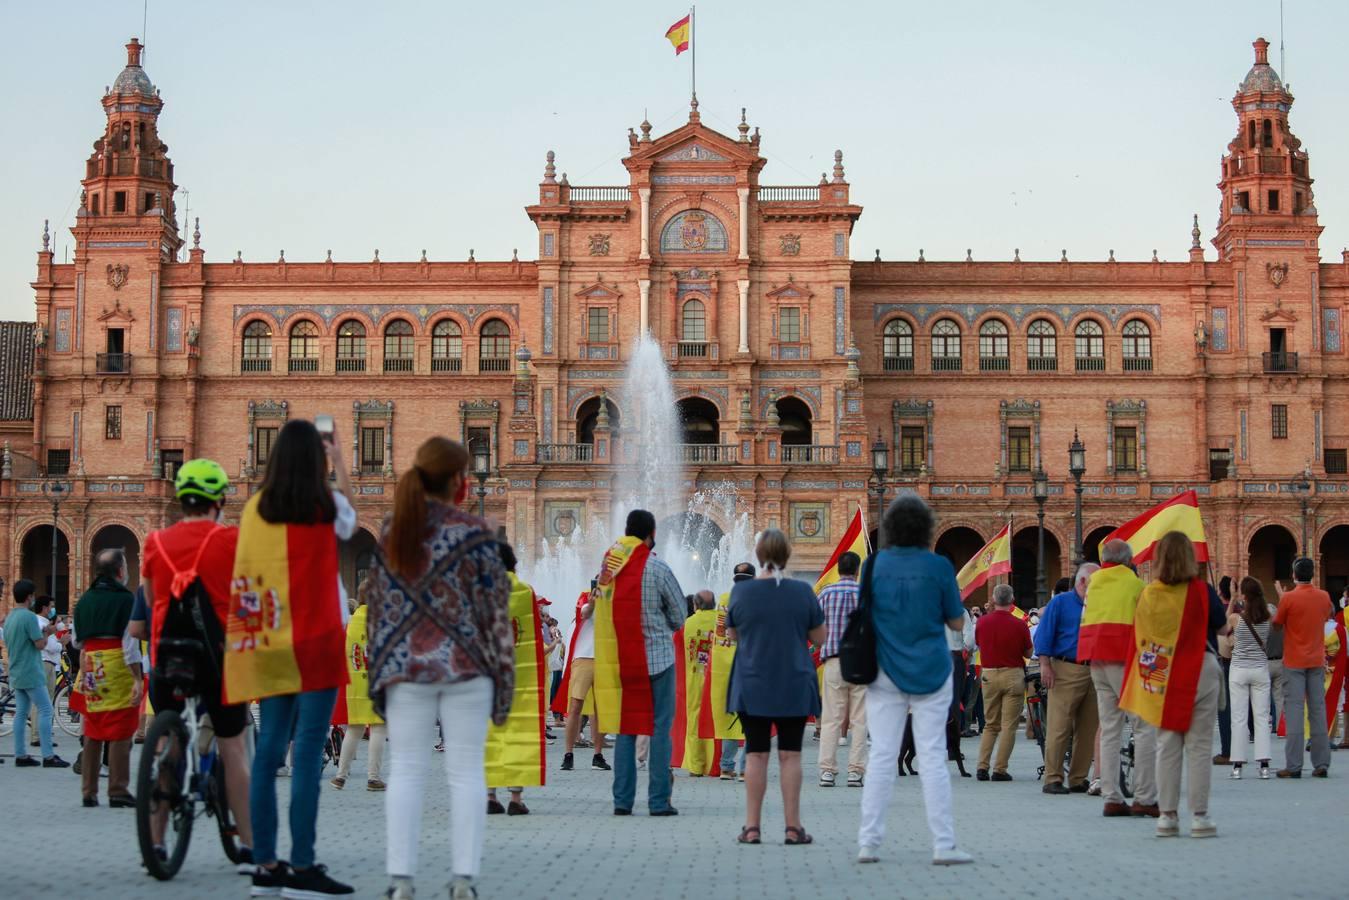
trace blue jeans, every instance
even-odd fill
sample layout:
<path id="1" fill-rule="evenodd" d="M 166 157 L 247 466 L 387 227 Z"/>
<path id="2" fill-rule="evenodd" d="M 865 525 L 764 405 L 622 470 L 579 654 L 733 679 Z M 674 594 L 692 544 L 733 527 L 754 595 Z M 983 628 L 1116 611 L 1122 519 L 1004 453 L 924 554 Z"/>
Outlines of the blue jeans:
<path id="1" fill-rule="evenodd" d="M 651 738 L 648 762 L 648 807 L 650 812 L 659 812 L 670 808 L 672 785 L 670 766 L 672 755 L 671 730 L 674 718 L 675 682 L 674 666 L 650 677 L 654 711 L 654 732 Z M 614 808 L 632 810 L 635 802 L 636 788 L 636 735 L 618 735 L 615 742 L 613 794 Z"/>
<path id="2" fill-rule="evenodd" d="M 28 755 L 27 740 L 27 729 L 30 707 L 36 706 L 38 713 L 38 727 L 42 758 L 46 759 L 53 755 L 52 740 L 53 710 L 51 700 L 44 686 L 28 689 L 15 689 L 14 737 L 15 741 L 15 759 Z"/>
<path id="3" fill-rule="evenodd" d="M 260 701 L 261 724 L 256 743 L 249 799 L 253 826 L 253 858 L 260 865 L 277 861 L 278 806 L 276 792 L 277 769 L 283 765 L 293 732 L 294 747 L 289 822 L 292 848 L 289 862 L 297 868 L 308 868 L 315 863 L 314 849 L 324 743 L 328 735 L 337 688 L 268 698 Z"/>

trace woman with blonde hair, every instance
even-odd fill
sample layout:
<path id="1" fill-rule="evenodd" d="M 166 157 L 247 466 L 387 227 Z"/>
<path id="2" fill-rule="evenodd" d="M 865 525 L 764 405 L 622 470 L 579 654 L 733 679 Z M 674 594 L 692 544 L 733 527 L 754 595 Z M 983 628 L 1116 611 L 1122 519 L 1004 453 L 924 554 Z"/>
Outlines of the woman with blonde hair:
<path id="1" fill-rule="evenodd" d="M 1213 586 L 1200 579 L 1194 545 L 1185 534 L 1172 530 L 1157 542 L 1153 557 L 1154 580 L 1144 588 L 1137 605 L 1134 625 L 1135 645 L 1126 668 L 1119 706 L 1158 728 L 1156 773 L 1160 814 L 1155 831 L 1159 838 L 1179 835 L 1178 804 L 1183 770 L 1192 818 L 1191 837 L 1216 837 L 1216 826 L 1208 815 L 1213 735 L 1221 692 L 1221 670 L 1217 661 L 1217 637 L 1229 633 L 1226 610 Z"/>
<path id="2" fill-rule="evenodd" d="M 436 436 L 419 446 L 412 467 L 398 478 L 393 515 L 385 526 L 368 584 L 370 699 L 387 724 L 392 769 L 386 797 L 386 862 L 392 883 L 385 896 L 396 900 L 412 898 L 426 781 L 439 717 L 445 744 L 444 760 L 450 788 L 452 900 L 477 897 L 473 882 L 480 868 L 486 822 L 484 752 L 488 723 L 504 724 L 512 702 L 514 683 L 514 637 L 508 611 L 510 584 L 492 528 L 458 506 L 467 496 L 469 455 L 461 444 Z"/>
<path id="3" fill-rule="evenodd" d="M 791 550 L 788 538 L 778 529 L 768 529 L 761 534 L 755 548 L 761 571 L 756 579 L 739 582 L 732 588 L 726 620 L 729 639 L 738 645 L 728 687 L 727 710 L 739 714 L 745 737 L 746 822 L 737 840 L 742 844 L 760 844 L 761 817 L 773 731 L 776 727 L 787 846 L 813 843 L 800 820 L 800 793 L 802 782 L 801 748 L 807 718 L 821 713 L 821 700 L 814 666 L 806 642 L 819 645 L 826 635 L 823 612 L 809 583 L 784 577 Z"/>

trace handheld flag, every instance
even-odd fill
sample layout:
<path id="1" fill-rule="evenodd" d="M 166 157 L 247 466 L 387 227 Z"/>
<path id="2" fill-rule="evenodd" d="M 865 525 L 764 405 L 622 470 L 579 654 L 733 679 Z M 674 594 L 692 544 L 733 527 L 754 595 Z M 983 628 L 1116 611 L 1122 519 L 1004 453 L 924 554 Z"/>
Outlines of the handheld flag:
<path id="1" fill-rule="evenodd" d="M 1011 573 L 1010 540 L 1010 521 L 960 570 L 956 577 L 961 593 L 962 600 L 967 599 L 969 595 L 987 582 L 990 577 Z"/>
<path id="2" fill-rule="evenodd" d="M 675 48 L 676 56 L 690 48 L 691 15 L 687 15 L 668 28 L 665 36 Z"/>
<path id="3" fill-rule="evenodd" d="M 860 505 L 843 536 L 814 586 L 816 594 L 829 585 L 839 581 L 837 566 L 839 558 L 844 552 L 853 551 L 864 561 L 868 555 L 867 536 Z"/>
<path id="4" fill-rule="evenodd" d="M 1101 542 L 1102 547 L 1111 540 L 1118 539 L 1126 541 L 1132 549 L 1134 563 L 1142 563 L 1151 559 L 1156 542 L 1169 531 L 1178 531 L 1186 535 L 1193 542 L 1197 562 L 1208 562 L 1209 558 L 1203 524 L 1198 505 L 1197 492 L 1192 489 L 1146 511 L 1109 534 Z"/>

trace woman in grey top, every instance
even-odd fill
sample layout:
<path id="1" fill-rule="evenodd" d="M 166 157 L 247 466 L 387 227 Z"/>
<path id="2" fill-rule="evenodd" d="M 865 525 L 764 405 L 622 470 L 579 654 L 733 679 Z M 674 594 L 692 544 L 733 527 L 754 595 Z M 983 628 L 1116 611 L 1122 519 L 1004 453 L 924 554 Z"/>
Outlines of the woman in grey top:
<path id="1" fill-rule="evenodd" d="M 1270 633 L 1270 612 L 1259 581 L 1248 576 L 1241 580 L 1239 588 L 1240 602 L 1235 599 L 1229 607 L 1228 621 L 1235 641 L 1229 674 L 1229 701 L 1232 719 L 1231 779 L 1241 779 L 1243 765 L 1247 757 L 1247 716 L 1250 709 L 1254 710 L 1253 728 L 1256 760 L 1259 764 L 1259 778 L 1270 778 L 1268 765 L 1271 753 L 1270 704 L 1270 677 L 1266 649 Z"/>

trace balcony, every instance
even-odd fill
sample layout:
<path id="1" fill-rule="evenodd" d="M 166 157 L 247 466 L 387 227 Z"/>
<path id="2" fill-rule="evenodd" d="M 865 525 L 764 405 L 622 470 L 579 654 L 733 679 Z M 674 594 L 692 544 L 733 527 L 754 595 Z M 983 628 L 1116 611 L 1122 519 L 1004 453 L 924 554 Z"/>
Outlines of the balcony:
<path id="1" fill-rule="evenodd" d="M 509 372 L 510 368 L 510 361 L 509 357 L 481 357 L 479 361 L 479 373 L 498 373 Z"/>
<path id="2" fill-rule="evenodd" d="M 96 370 L 98 374 L 127 374 L 131 373 L 132 353 L 97 353 L 96 358 Z"/>
<path id="3" fill-rule="evenodd" d="M 1032 372 L 1041 371 L 1057 371 L 1057 357 L 1053 356 L 1031 356 L 1027 358 L 1027 369 Z"/>
<path id="4" fill-rule="evenodd" d="M 292 373 L 317 373 L 319 370 L 319 361 L 318 357 L 291 357 L 288 361 L 288 370 Z"/>
<path id="5" fill-rule="evenodd" d="M 887 356 L 883 358 L 883 371 L 913 371 L 914 367 L 914 358 L 911 355 L 907 356 Z"/>
<path id="6" fill-rule="evenodd" d="M 838 445 L 782 445 L 782 458 L 784 463 L 793 464 L 836 464 L 838 460 Z"/>
<path id="7" fill-rule="evenodd" d="M 1296 373 L 1298 369 L 1298 352 L 1267 352 L 1262 354 L 1263 370 L 1266 374 L 1275 373 Z"/>
<path id="8" fill-rule="evenodd" d="M 962 367 L 962 358 L 959 356 L 934 356 L 931 361 L 931 370 L 935 372 L 944 371 L 961 371 Z"/>
<path id="9" fill-rule="evenodd" d="M 708 342 L 704 341 L 681 341 L 677 343 L 677 356 L 680 358 L 705 358 L 709 355 Z"/>
<path id="10" fill-rule="evenodd" d="M 587 443 L 570 443 L 568 444 L 538 444 L 536 448 L 536 463 L 590 463 L 593 459 L 593 444 Z"/>
<path id="11" fill-rule="evenodd" d="M 255 373 L 270 372 L 272 368 L 272 361 L 270 355 L 265 356 L 246 356 L 241 358 L 240 363 L 240 371 L 243 373 Z"/>
<path id="12" fill-rule="evenodd" d="M 1010 367 L 1010 362 L 1009 357 L 1003 356 L 996 356 L 992 357 L 980 357 L 980 371 L 1008 371 Z"/>
<path id="13" fill-rule="evenodd" d="M 403 357 L 385 357 L 383 364 L 383 370 L 387 373 L 409 373 L 413 372 L 413 365 L 414 361 L 412 357 Z"/>
<path id="14" fill-rule="evenodd" d="M 630 188 L 626 186 L 593 186 L 591 187 L 571 187 L 568 196 L 571 203 L 628 203 L 631 198 Z"/>
<path id="15" fill-rule="evenodd" d="M 1075 370 L 1079 372 L 1101 372 L 1105 371 L 1105 358 L 1101 356 L 1075 357 Z"/>
<path id="16" fill-rule="evenodd" d="M 338 357 L 335 362 L 335 370 L 339 373 L 353 373 L 366 371 L 366 359 L 363 357 Z"/>
<path id="17" fill-rule="evenodd" d="M 699 464 L 728 464 L 736 462 L 737 456 L 737 447 L 733 444 L 683 444 L 678 447 L 681 459 L 684 463 Z"/>
<path id="18" fill-rule="evenodd" d="M 1124 357 L 1123 364 L 1124 371 L 1153 371 L 1153 361 L 1151 357 Z"/>
<path id="19" fill-rule="evenodd" d="M 433 357 L 431 361 L 431 372 L 453 372 L 457 373 L 462 371 L 462 357 L 450 357 Z"/>
<path id="20" fill-rule="evenodd" d="M 760 187 L 757 194 L 757 198 L 760 203 L 818 203 L 820 198 L 820 190 L 817 186 L 774 186 Z"/>

